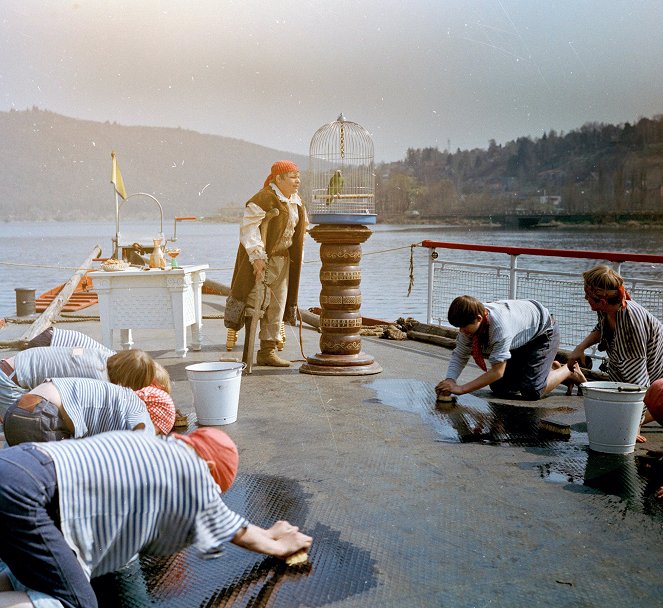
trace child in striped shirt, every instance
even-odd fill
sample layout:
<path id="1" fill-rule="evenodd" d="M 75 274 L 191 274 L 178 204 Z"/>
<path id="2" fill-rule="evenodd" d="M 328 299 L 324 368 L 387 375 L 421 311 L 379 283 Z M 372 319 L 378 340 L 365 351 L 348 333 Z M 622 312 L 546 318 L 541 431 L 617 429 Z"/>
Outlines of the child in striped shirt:
<path id="1" fill-rule="evenodd" d="M 100 380 L 85 378 L 54 378 L 41 384 L 26 394 L 7 410 L 4 422 L 5 439 L 10 446 L 29 441 L 41 442 L 84 437 L 115 430 L 144 430 L 150 433 L 168 434 L 172 429 L 175 416 L 174 402 L 165 391 L 153 386 L 136 391 Z"/>
<path id="2" fill-rule="evenodd" d="M 89 579 L 117 570 L 127 564 L 136 554 L 170 555 L 192 544 L 204 556 L 219 557 L 222 544 L 229 542 L 252 551 L 283 558 L 310 547 L 313 540 L 287 521 L 278 521 L 269 528 L 258 527 L 227 507 L 222 497 L 234 480 L 238 464 L 237 448 L 230 438 L 219 429 L 199 429 L 190 434 L 157 438 L 144 433 L 114 432 L 80 440 L 40 444 L 28 443 L 0 451 L 0 605 L 9 605 L 10 597 L 16 605 L 57 606 L 95 608 L 98 603 Z"/>

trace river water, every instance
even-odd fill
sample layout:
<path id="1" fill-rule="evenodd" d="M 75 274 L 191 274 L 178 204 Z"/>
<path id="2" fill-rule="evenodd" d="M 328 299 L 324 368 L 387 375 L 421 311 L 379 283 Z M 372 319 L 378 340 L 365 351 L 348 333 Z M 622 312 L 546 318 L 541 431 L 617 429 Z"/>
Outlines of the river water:
<path id="1" fill-rule="evenodd" d="M 606 228 L 556 228 L 517 230 L 420 225 L 379 225 L 372 227 L 374 233 L 362 246 L 362 315 L 391 321 L 409 316 L 425 322 L 427 298 L 427 248 L 415 247 L 413 258 L 414 284 L 409 298 L 407 294 L 410 280 L 410 246 L 427 239 L 448 242 L 640 253 L 659 253 L 663 244 L 663 229 L 631 226 Z M 0 223 L 0 316 L 16 314 L 15 288 L 35 289 L 37 295 L 67 280 L 98 243 L 102 248 L 102 256 L 110 256 L 115 226 L 112 222 Z M 182 251 L 179 258 L 181 264 L 209 264 L 208 278 L 229 285 L 238 241 L 238 225 L 195 222 L 182 222 L 177 225 L 177 245 Z M 300 307 L 318 306 L 319 290 L 319 244 L 307 237 L 299 300 Z M 131 225 L 132 236 L 150 236 L 159 230 L 153 223 L 137 221 Z M 579 273 L 597 263 L 591 260 L 568 260 L 562 270 Z M 641 267 L 634 274 L 661 279 L 663 267 Z M 560 268 L 559 259 L 539 257 L 536 263 L 539 267 Z M 440 254 L 450 259 L 471 259 L 472 252 L 450 251 Z M 508 266 L 508 256 L 495 254 L 481 259 Z M 164 231 L 170 237 L 169 225 Z"/>

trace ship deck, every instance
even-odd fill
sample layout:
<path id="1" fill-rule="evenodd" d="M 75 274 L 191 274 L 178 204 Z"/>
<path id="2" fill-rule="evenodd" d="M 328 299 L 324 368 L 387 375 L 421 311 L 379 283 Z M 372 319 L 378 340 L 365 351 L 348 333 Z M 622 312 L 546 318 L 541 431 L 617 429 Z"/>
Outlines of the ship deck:
<path id="1" fill-rule="evenodd" d="M 489 390 L 460 397 L 456 404 L 436 404 L 434 386 L 444 372 L 451 351 L 427 343 L 363 337 L 362 348 L 384 368 L 380 374 L 361 376 L 323 376 L 298 373 L 302 356 L 296 329 L 288 327 L 284 356 L 296 362 L 289 369 L 258 367 L 242 378 L 237 422 L 223 427 L 239 445 L 240 471 L 234 486 L 225 494 L 228 505 L 262 527 L 286 518 L 314 537 L 307 567 L 287 568 L 281 562 L 229 545 L 218 559 L 203 560 L 190 548 L 168 558 L 141 557 L 116 574 L 94 580 L 102 606 L 216 607 L 220 606 L 449 607 L 500 606 L 610 607 L 651 606 L 660 604 L 663 506 L 652 494 L 663 482 L 663 467 L 646 450 L 663 448 L 663 429 L 655 423 L 643 429 L 648 441 L 626 456 L 589 452 L 582 396 L 566 396 L 562 387 L 538 403 L 492 399 Z M 134 331 L 135 346 L 149 351 L 171 373 L 177 407 L 188 413 L 191 429 L 196 425 L 186 365 L 241 356 L 243 331 L 233 352 L 226 353 L 222 314 L 224 298 L 205 296 L 203 349 L 178 359 L 166 331 Z M 60 319 L 61 327 L 78 329 L 100 340 L 96 306 Z M 302 331 L 304 354 L 317 353 L 319 333 L 305 325 Z M 0 331 L 1 341 L 14 339 L 27 327 L 11 323 Z M 567 434 L 546 434 L 542 419 L 571 426 Z M 478 370 L 470 364 L 463 375 L 471 378 Z"/>

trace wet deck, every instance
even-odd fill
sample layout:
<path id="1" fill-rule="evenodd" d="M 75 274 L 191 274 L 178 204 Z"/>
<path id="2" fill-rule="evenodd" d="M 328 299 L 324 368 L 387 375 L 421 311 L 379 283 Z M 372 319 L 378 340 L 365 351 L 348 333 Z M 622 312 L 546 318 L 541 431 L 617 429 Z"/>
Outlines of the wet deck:
<path id="1" fill-rule="evenodd" d="M 104 606 L 214 607 L 218 606 L 451 607 L 495 606 L 618 607 L 660 605 L 663 508 L 652 492 L 663 483 L 663 469 L 646 456 L 646 448 L 663 448 L 663 429 L 656 424 L 644 428 L 649 441 L 627 457 L 589 453 L 581 396 L 566 397 L 562 388 L 532 407 L 526 403 L 491 399 L 489 391 L 461 397 L 455 406 L 435 404 L 433 387 L 444 371 L 451 351 L 425 343 L 363 338 L 363 350 L 373 355 L 385 371 L 374 376 L 336 377 L 299 374 L 297 363 L 288 369 L 254 367 L 253 375 L 242 377 L 238 421 L 223 428 L 236 440 L 240 451 L 240 475 L 225 500 L 258 525 L 268 525 L 285 517 L 315 537 L 308 568 L 286 569 L 281 562 L 229 546 L 219 559 L 203 561 L 189 549 L 167 559 L 142 558 L 118 573 L 95 581 Z M 134 331 L 136 344 L 152 353 L 171 372 L 175 401 L 196 423 L 185 367 L 193 362 L 218 360 L 225 352 L 225 331 L 218 315 L 223 298 L 206 302 L 203 351 L 175 359 L 171 338 L 161 331 Z M 542 418 L 571 423 L 570 435 L 562 440 L 543 432 Z M 284 357 L 301 360 L 296 332 L 289 326 Z M 99 323 L 82 321 L 65 325 L 100 339 Z M 317 353 L 318 333 L 304 326 L 304 353 Z M 241 357 L 243 331 L 232 355 Z M 0 340 L 10 339 L 11 326 L 0 332 Z"/>

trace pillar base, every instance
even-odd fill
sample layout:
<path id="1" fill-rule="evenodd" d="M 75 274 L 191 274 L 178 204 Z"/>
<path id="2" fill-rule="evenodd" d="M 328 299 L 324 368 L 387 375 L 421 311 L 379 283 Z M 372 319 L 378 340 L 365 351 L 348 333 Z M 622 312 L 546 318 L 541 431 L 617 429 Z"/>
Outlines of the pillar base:
<path id="1" fill-rule="evenodd" d="M 339 355 L 318 353 L 315 355 L 307 358 L 307 362 L 300 366 L 299 372 L 314 375 L 349 375 L 353 376 L 378 374 L 383 371 L 381 366 L 369 355 L 363 352 L 356 355 Z"/>

